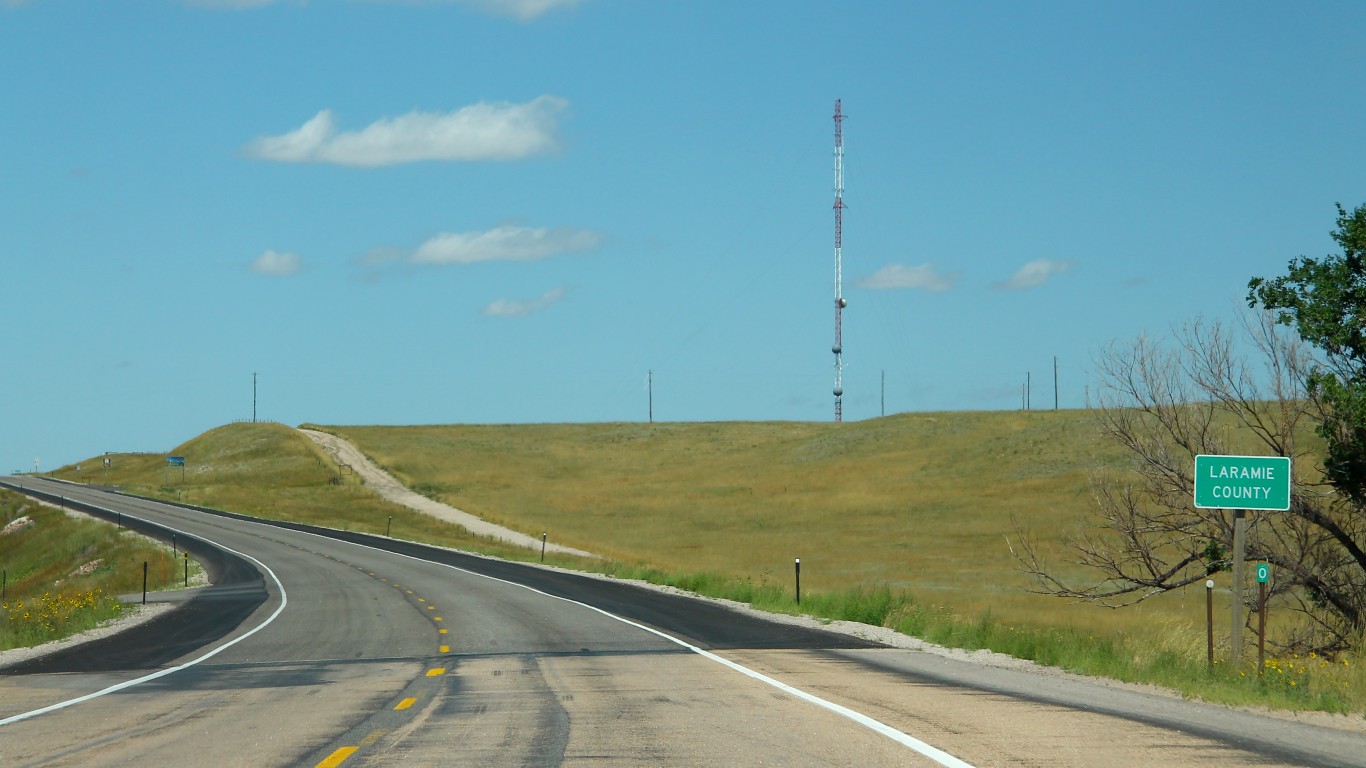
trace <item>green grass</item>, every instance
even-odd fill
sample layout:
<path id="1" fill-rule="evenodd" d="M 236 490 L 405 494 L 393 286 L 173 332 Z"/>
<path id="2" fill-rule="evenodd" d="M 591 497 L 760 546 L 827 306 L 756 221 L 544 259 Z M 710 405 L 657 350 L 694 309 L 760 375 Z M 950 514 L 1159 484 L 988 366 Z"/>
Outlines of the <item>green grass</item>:
<path id="1" fill-rule="evenodd" d="M 124 610 L 116 596 L 141 592 L 144 561 L 149 564 L 148 579 L 151 590 L 175 586 L 184 576 L 183 566 L 166 547 L 112 525 L 45 506 L 10 491 L 0 491 L 0 529 L 26 516 L 33 524 L 0 537 L 0 570 L 4 571 L 4 599 L 0 601 L 0 650 L 34 645 L 62 638 L 92 628 L 106 620 L 117 617 Z"/>
<path id="2" fill-rule="evenodd" d="M 1122 456 L 1099 435 L 1086 411 L 918 414 L 841 425 L 800 423 L 545 425 L 328 428 L 354 442 L 408 486 L 477 515 L 532 535 L 548 530 L 554 540 L 625 562 L 635 562 L 669 572 L 714 573 L 792 588 L 794 559 L 802 558 L 804 587 L 813 592 L 879 587 L 906 590 L 969 613 L 990 608 L 1007 617 L 1077 613 L 1076 607 L 1026 594 L 1009 547 L 1013 517 L 1053 533 L 1072 525 L 1091 508 L 1090 474 L 1098 459 L 1117 463 Z"/>
<path id="3" fill-rule="evenodd" d="M 1032 594 L 1009 551 L 1015 518 L 1028 524 L 1057 559 L 1065 532 L 1092 522 L 1091 472 L 1124 471 L 1126 456 L 1100 435 L 1091 412 L 918 413 L 846 424 L 780 423 L 322 427 L 350 440 L 413 489 L 519 531 L 601 554 L 602 561 L 551 555 L 546 560 L 743 602 L 764 610 L 863 621 L 955 647 L 989 649 L 1086 674 L 1159 684 L 1214 701 L 1357 712 L 1366 711 L 1366 678 L 1356 663 L 1306 671 L 1302 683 L 1273 685 L 1252 670 L 1205 666 L 1204 589 L 1172 593 L 1119 612 Z M 522 560 L 538 560 L 539 553 L 501 545 L 378 499 L 297 431 L 275 424 L 237 424 L 211 431 L 173 450 L 187 459 L 186 473 L 164 467 L 164 456 L 116 456 L 106 478 L 136 492 L 269 517 L 382 534 L 392 515 L 393 535 Z M 793 560 L 802 561 L 802 603 L 795 604 Z M 1227 617 L 1226 583 L 1218 614 Z"/>
<path id="4" fill-rule="evenodd" d="M 240 423 L 217 428 L 174 448 L 169 454 L 110 454 L 110 468 L 76 473 L 73 465 L 54 472 L 54 476 L 98 484 L 112 484 L 132 493 L 260 517 L 294 521 L 374 534 L 390 533 L 394 537 L 437 544 L 506 557 L 532 558 L 532 552 L 469 534 L 465 529 L 386 501 L 365 488 L 354 474 L 344 472 L 329 456 L 297 431 L 276 423 Z M 165 455 L 184 456 L 185 467 L 167 467 Z M 546 557 L 549 562 L 571 562 L 554 555 Z M 81 462 L 81 466 L 102 466 L 98 460 Z"/>

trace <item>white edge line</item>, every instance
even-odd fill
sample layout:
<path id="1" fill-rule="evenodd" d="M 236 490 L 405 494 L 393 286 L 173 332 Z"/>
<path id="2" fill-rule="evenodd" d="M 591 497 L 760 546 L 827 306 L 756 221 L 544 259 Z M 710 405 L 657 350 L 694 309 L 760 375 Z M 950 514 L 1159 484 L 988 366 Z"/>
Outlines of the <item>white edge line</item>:
<path id="1" fill-rule="evenodd" d="M 524 589 L 540 595 L 591 610 L 604 616 L 663 638 L 701 656 L 810 703 L 817 705 L 897 742 L 948 768 L 975 768 L 971 764 L 880 721 L 851 709 L 796 688 L 698 647 L 664 632 L 582 602 L 544 592 L 533 587 L 480 573 L 456 566 L 424 559 L 351 541 L 347 541 L 305 531 L 298 532 L 394 555 L 430 565 L 435 565 L 493 581 Z"/>
<path id="2" fill-rule="evenodd" d="M 784 692 L 828 710 L 903 745 L 948 768 L 975 768 L 968 763 L 880 721 L 838 704 L 793 687 L 661 631 L 576 600 L 550 594 L 538 589 L 448 564 L 436 562 L 355 542 L 351 542 L 305 531 L 294 531 L 301 533 L 405 558 L 421 563 L 438 566 L 519 588 L 550 598 L 588 609 L 609 618 L 655 635 L 687 650 Z M 167 530 L 193 537 L 254 562 L 267 572 L 280 591 L 281 604 L 265 621 L 251 630 L 199 657 L 183 664 L 46 707 L 0 720 L 0 726 L 24 720 L 123 690 L 196 665 L 250 637 L 273 622 L 288 604 L 287 593 L 278 578 L 268 566 L 251 556 L 224 546 L 202 536 L 156 523 Z M 152 523 L 132 515 L 126 515 L 132 519 Z M 93 505 L 107 512 L 123 513 Z"/>
<path id="3" fill-rule="evenodd" d="M 142 677 L 122 682 L 95 692 L 0 720 L 1 726 L 32 718 L 136 686 L 194 666 L 211 658 L 223 651 L 252 636 L 273 622 L 282 612 L 288 604 L 287 593 L 277 576 L 268 566 L 251 556 L 224 546 L 202 536 L 96 505 L 90 504 L 95 508 L 141 522 L 157 525 L 167 530 L 194 538 L 251 561 L 262 568 L 276 584 L 282 601 L 275 611 L 258 626 L 203 655 L 181 665 L 164 669 Z"/>

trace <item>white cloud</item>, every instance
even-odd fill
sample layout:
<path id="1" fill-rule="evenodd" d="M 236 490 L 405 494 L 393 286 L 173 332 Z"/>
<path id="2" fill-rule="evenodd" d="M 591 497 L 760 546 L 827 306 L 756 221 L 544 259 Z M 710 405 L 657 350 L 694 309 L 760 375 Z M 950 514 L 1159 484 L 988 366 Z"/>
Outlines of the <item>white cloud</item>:
<path id="1" fill-rule="evenodd" d="M 567 100 L 545 94 L 525 104 L 479 102 L 449 113 L 412 112 L 393 118 L 384 118 L 356 132 L 338 132 L 330 109 L 324 109 L 299 128 L 283 135 L 259 137 L 244 148 L 247 155 L 268 161 L 299 163 L 328 163 L 352 166 L 375 167 L 422 161 L 514 160 L 557 149 L 556 132 L 560 115 L 567 109 Z"/>
<path id="2" fill-rule="evenodd" d="M 1034 287 L 1042 284 L 1055 275 L 1070 271 L 1072 267 L 1072 262 L 1041 259 L 1029 262 L 1023 266 L 1008 280 L 994 284 L 995 288 L 1003 290 L 1017 290 Z"/>
<path id="3" fill-rule="evenodd" d="M 410 262 L 424 264 L 467 264 L 490 261 L 528 261 L 544 259 L 559 253 L 589 250 L 598 247 L 602 237 L 597 233 L 565 227 L 551 228 L 532 228 L 513 226 L 501 226 L 484 232 L 442 233 L 423 243 L 411 256 Z"/>
<path id="4" fill-rule="evenodd" d="M 241 9 L 258 7 L 273 4 L 278 0 L 183 0 L 184 4 L 191 7 L 219 8 L 230 9 Z M 302 0 L 295 0 L 296 4 L 302 4 Z"/>
<path id="5" fill-rule="evenodd" d="M 535 299 L 528 301 L 518 301 L 506 299 L 498 299 L 492 302 L 481 311 L 484 316 L 506 317 L 526 317 L 544 310 L 558 302 L 565 296 L 567 289 L 563 286 L 559 286 Z"/>
<path id="6" fill-rule="evenodd" d="M 511 16 L 523 21 L 528 21 L 536 18 L 547 12 L 557 8 L 571 8 L 579 4 L 582 0 L 475 0 L 471 4 L 499 14 Z"/>
<path id="7" fill-rule="evenodd" d="M 918 288 L 934 292 L 942 292 L 951 289 L 959 276 L 957 272 L 947 273 L 935 271 L 933 265 L 928 263 L 917 266 L 907 266 L 899 264 L 890 264 L 857 281 L 857 285 L 862 288 L 877 289 L 897 289 Z"/>
<path id="8" fill-rule="evenodd" d="M 378 246 L 369 249 L 358 258 L 358 262 L 364 266 L 375 266 L 403 260 L 410 255 L 403 249 L 392 246 Z"/>
<path id="9" fill-rule="evenodd" d="M 494 14 L 512 17 L 522 21 L 531 21 L 550 11 L 560 8 L 571 8 L 580 4 L 583 0 L 361 0 L 377 4 L 428 5 L 441 5 L 458 4 L 477 8 Z M 308 0 L 181 0 L 182 4 L 192 7 L 235 9 L 253 8 L 282 3 L 306 5 Z M 15 7 L 25 4 L 29 0 L 0 0 L 0 7 Z"/>
<path id="10" fill-rule="evenodd" d="M 475 7 L 495 14 L 513 17 L 521 21 L 530 21 L 552 10 L 559 8 L 571 8 L 578 5 L 583 0 L 369 0 L 373 2 L 412 5 L 432 5 L 457 4 Z"/>
<path id="11" fill-rule="evenodd" d="M 299 256 L 293 253 L 281 253 L 271 250 L 267 250 L 250 263 L 250 269 L 259 273 L 274 276 L 289 276 L 298 272 L 301 267 L 301 260 Z"/>

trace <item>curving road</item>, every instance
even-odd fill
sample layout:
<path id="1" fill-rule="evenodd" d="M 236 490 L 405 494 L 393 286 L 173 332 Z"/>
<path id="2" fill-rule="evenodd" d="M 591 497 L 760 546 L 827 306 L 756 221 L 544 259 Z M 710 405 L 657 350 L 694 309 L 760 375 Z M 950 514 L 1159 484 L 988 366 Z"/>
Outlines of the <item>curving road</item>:
<path id="1" fill-rule="evenodd" d="M 0 671 L 0 766 L 178 765 L 229 766 L 504 765 L 521 766 L 762 765 L 1361 766 L 1366 736 L 1034 674 L 986 668 L 922 653 L 878 647 L 854 638 L 755 619 L 706 603 L 606 581 L 372 537 L 269 524 L 30 478 L 0 481 L 61 497 L 132 525 L 163 525 L 207 564 L 215 581 L 179 610 L 129 633 Z"/>

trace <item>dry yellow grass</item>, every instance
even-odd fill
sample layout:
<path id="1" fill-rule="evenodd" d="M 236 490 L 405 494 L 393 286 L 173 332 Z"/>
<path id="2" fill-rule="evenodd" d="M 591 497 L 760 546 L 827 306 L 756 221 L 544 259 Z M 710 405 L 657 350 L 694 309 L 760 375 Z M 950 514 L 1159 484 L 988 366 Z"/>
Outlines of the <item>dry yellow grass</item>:
<path id="1" fill-rule="evenodd" d="M 629 571 L 631 563 L 680 576 L 678 582 L 738 597 L 733 579 L 770 587 L 752 598 L 774 610 L 791 610 L 792 559 L 802 558 L 803 610 L 828 598 L 832 615 L 845 615 L 859 599 L 852 591 L 889 589 L 914 601 L 897 600 L 886 621 L 914 633 L 918 614 L 935 617 L 922 631 L 939 642 L 1000 649 L 1081 670 L 1177 686 L 1190 693 L 1230 701 L 1262 701 L 1259 689 L 1203 673 L 1205 590 L 1166 594 L 1137 607 L 1115 611 L 1032 594 L 1009 549 L 1016 519 L 1026 524 L 1061 564 L 1067 532 L 1096 522 L 1089 478 L 1093 472 L 1125 472 L 1128 456 L 1100 434 L 1094 415 L 1085 411 L 910 414 L 849 424 L 786 423 L 522 425 L 322 428 L 348 438 L 414 489 L 515 529 L 602 554 L 616 562 L 557 560 L 573 567 Z M 391 514 L 396 536 L 525 559 L 536 555 L 499 546 L 380 499 L 359 486 L 306 438 L 280 424 L 236 424 L 211 431 L 174 449 L 187 460 L 186 472 L 165 468 L 164 456 L 117 456 L 107 478 L 137 492 L 269 517 L 382 533 Z M 1272 705 L 1356 710 L 1366 694 L 1366 677 L 1346 665 L 1327 684 L 1331 695 L 1310 701 L 1300 691 Z M 1220 575 L 1215 624 L 1222 645 L 1228 614 L 1227 575 Z M 70 467 L 58 474 L 76 480 Z"/>
<path id="2" fill-rule="evenodd" d="M 971 616 L 984 610 L 1011 621 L 1070 621 L 1085 612 L 1087 623 L 1138 627 L 1149 622 L 1147 609 L 1118 614 L 1029 594 L 1009 550 L 1015 518 L 1054 541 L 1092 511 L 1090 472 L 1122 464 L 1124 456 L 1100 435 L 1091 413 L 1084 411 L 903 414 L 859 423 L 732 423 L 366 427 L 325 427 L 351 440 L 408 485 L 435 498 L 532 535 L 548 530 L 555 540 L 617 559 L 644 563 L 669 571 L 711 572 L 748 578 L 758 583 L 792 584 L 794 558 L 802 558 L 803 590 L 839 590 L 887 585 Z"/>

